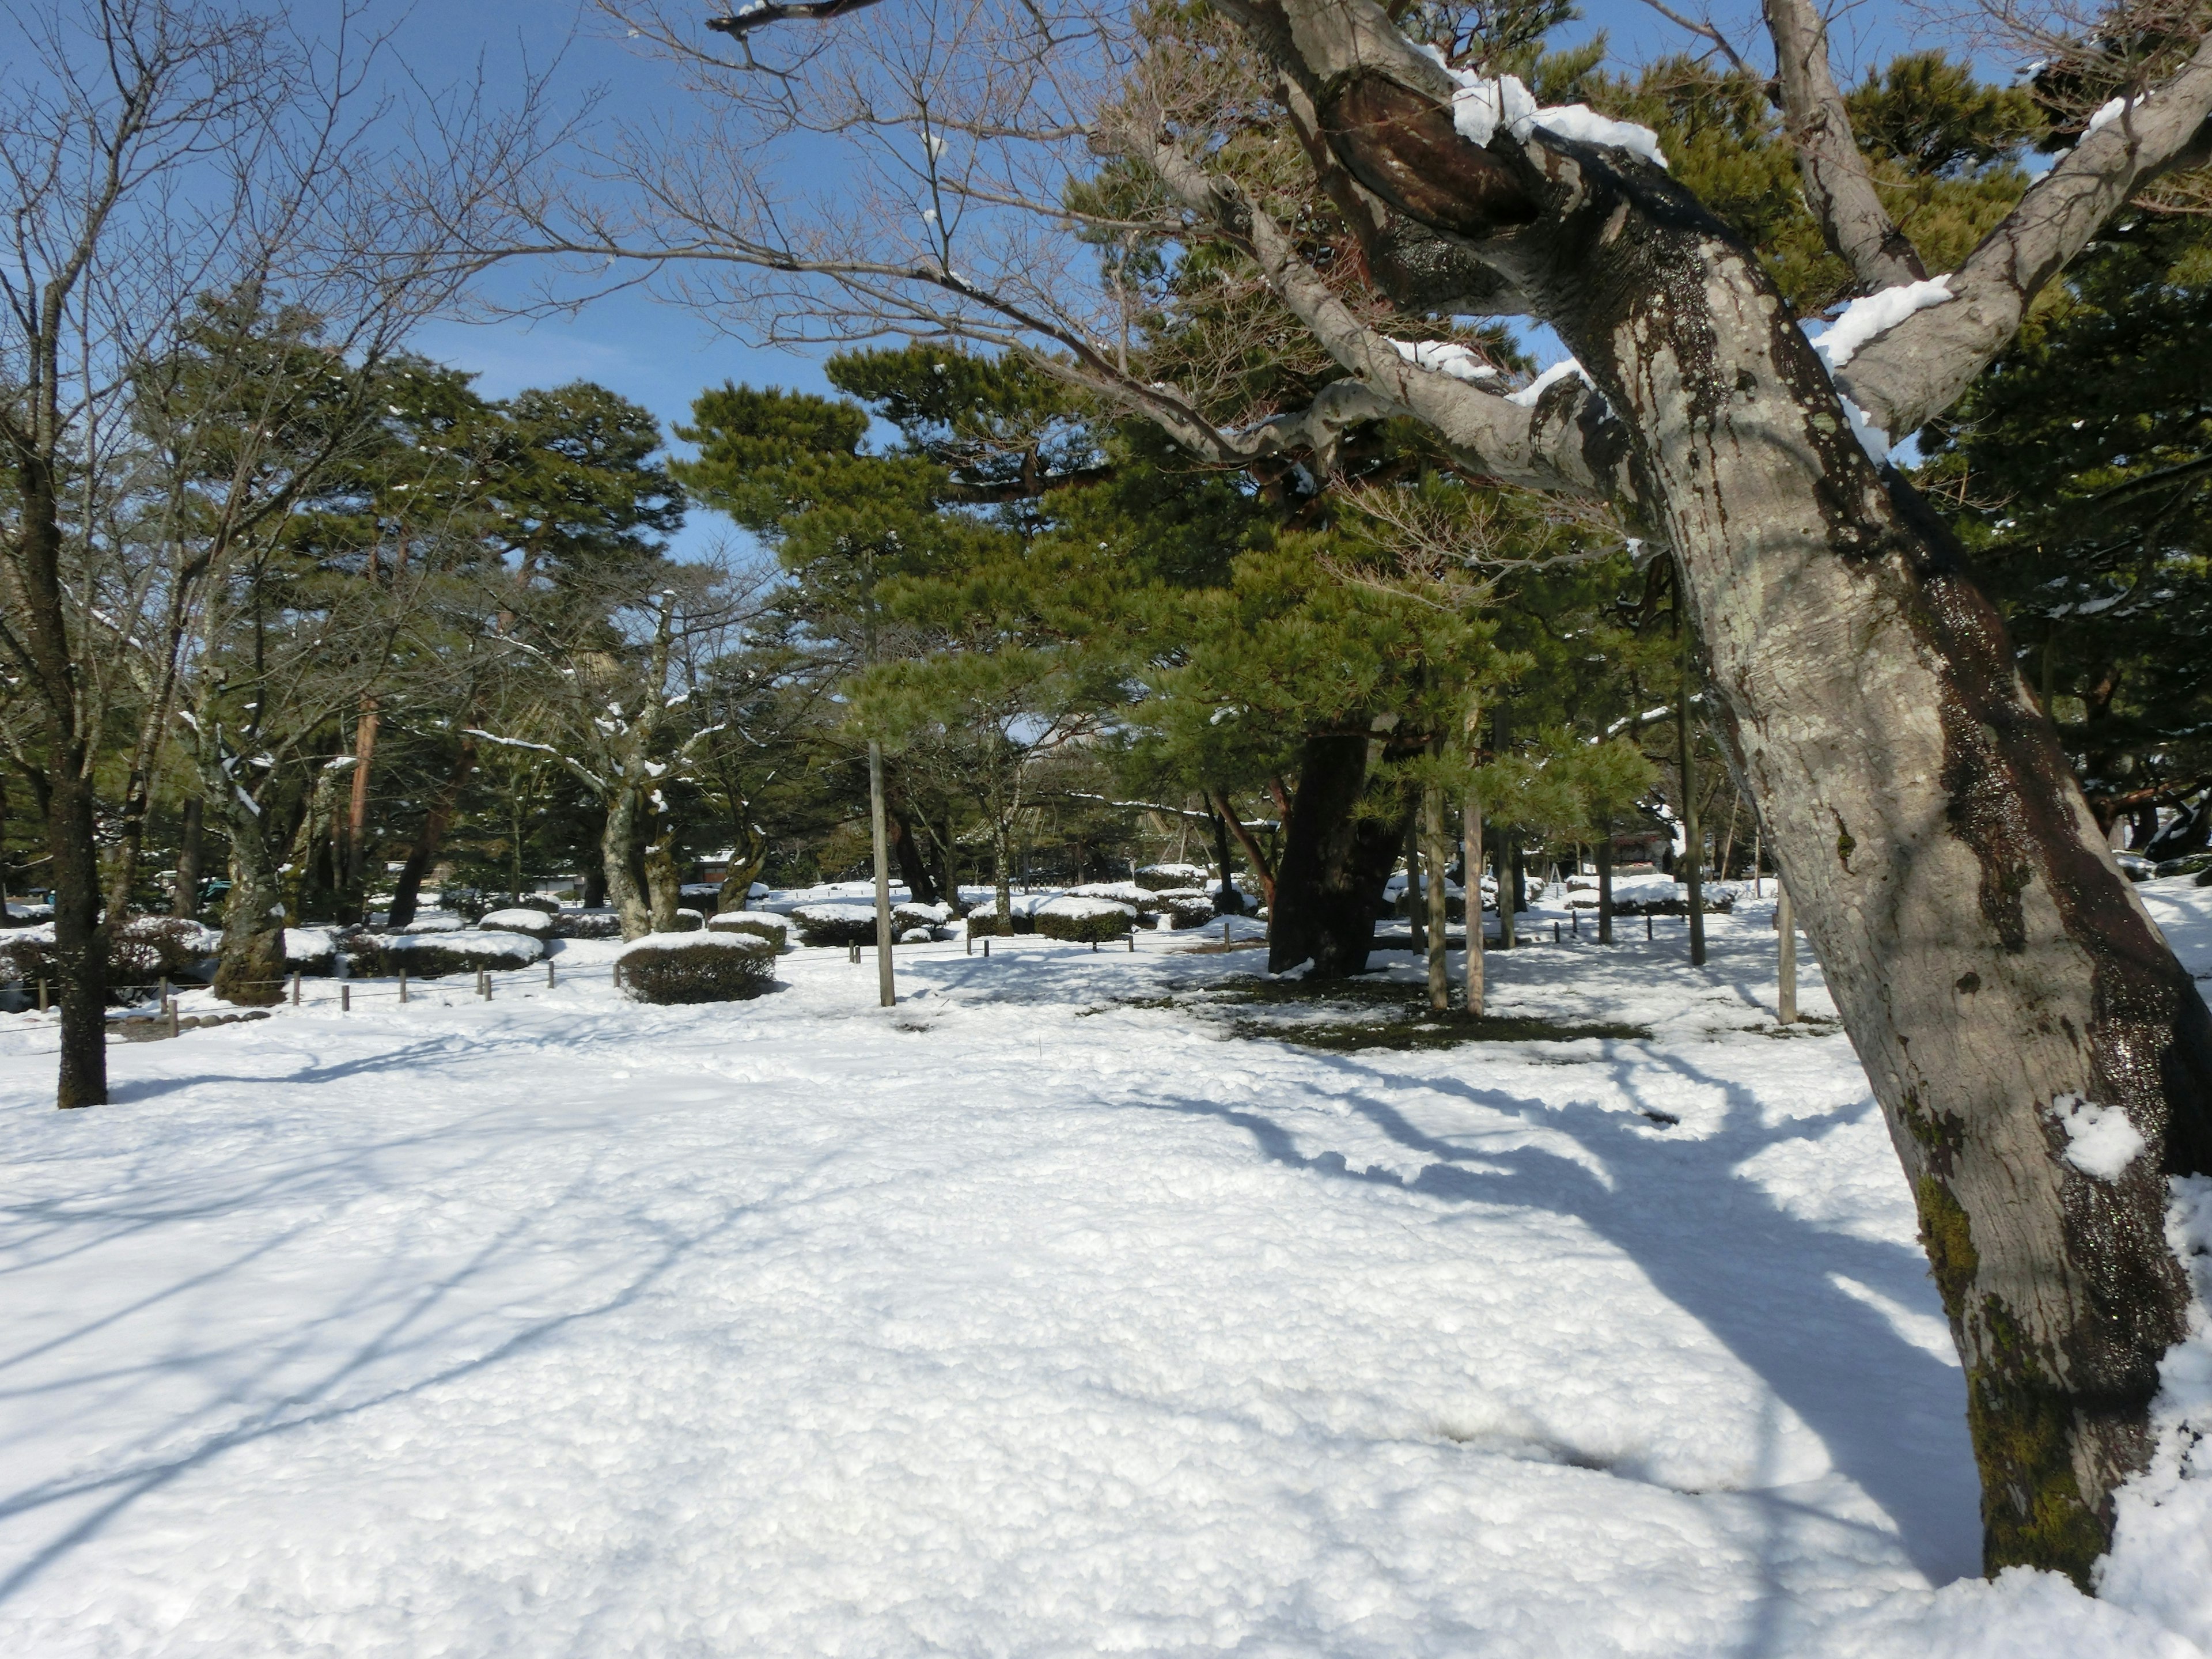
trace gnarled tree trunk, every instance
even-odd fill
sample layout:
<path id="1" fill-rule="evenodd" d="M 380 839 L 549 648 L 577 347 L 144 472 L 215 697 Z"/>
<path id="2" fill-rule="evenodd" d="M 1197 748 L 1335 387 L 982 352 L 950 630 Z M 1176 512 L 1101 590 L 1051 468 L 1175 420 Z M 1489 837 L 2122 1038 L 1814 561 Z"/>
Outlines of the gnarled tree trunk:
<path id="1" fill-rule="evenodd" d="M 1755 258 L 1660 169 L 1628 154 L 1533 131 L 1479 146 L 1455 131 L 1443 74 L 1415 56 L 1365 0 L 1235 5 L 1311 100 L 1321 145 L 1365 194 L 1425 231 L 1446 260 L 1473 258 L 1558 330 L 1627 432 L 1634 506 L 1674 550 L 1725 727 L 1911 1183 L 1929 1253 L 1965 1365 L 1983 1490 L 1986 1565 L 2033 1564 L 2087 1578 L 2109 1540 L 2114 1487 L 2143 1462 L 2160 1357 L 2181 1334 L 2188 1288 L 2164 1237 L 2165 1176 L 2212 1165 L 2212 1018 L 2115 866 L 1992 609 L 1967 579 L 1952 538 L 1899 476 L 1869 459 L 1827 376 Z M 2145 1150 L 2106 1174 L 2072 1163 L 2066 1116 L 2081 1102 L 2126 1115 Z M 1564 413 L 1586 395 L 1564 382 L 1545 394 Z"/>
<path id="2" fill-rule="evenodd" d="M 1304 745 L 1283 851 L 1275 875 L 1269 929 L 1269 972 L 1281 973 L 1310 963 L 1310 978 L 1345 978 L 1364 970 L 1386 884 L 1403 845 L 1411 806 L 1395 798 L 1387 814 L 1361 814 L 1360 805 L 1369 784 L 1370 750 L 1381 747 L 1377 738 L 1358 734 L 1326 734 L 1309 738 Z"/>

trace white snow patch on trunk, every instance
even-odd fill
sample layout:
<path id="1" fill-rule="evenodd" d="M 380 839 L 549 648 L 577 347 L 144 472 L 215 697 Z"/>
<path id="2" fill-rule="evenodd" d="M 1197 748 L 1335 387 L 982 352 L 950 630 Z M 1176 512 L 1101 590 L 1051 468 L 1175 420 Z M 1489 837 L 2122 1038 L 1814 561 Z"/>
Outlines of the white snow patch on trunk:
<path id="1" fill-rule="evenodd" d="M 2069 1136 L 2069 1145 L 2063 1157 L 2081 1172 L 2108 1182 L 2117 1181 L 2131 1162 L 2146 1150 L 2146 1144 L 2137 1128 L 2119 1108 L 2098 1105 L 2076 1095 L 2057 1096 L 2051 1108 L 2051 1115 Z"/>

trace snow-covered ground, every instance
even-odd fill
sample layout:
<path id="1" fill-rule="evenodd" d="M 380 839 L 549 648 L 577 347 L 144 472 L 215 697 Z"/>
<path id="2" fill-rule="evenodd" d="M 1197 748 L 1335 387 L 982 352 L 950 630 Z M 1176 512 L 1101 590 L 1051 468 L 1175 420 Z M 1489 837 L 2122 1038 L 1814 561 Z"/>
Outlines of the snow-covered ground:
<path id="1" fill-rule="evenodd" d="M 619 946 L 568 941 L 557 987 L 515 975 L 491 1001 L 418 984 L 409 1006 L 322 981 L 271 1019 L 112 1048 L 117 1104 L 69 1115 L 48 1107 L 52 1029 L 35 1015 L 1 1018 L 0 1652 L 14 1655 L 1094 1655 L 1871 1656 L 2179 1659 L 2212 1639 L 2207 1586 L 2130 1557 L 2125 1599 L 2094 1602 L 2049 1576 L 1984 1583 L 1960 1380 L 1885 1133 L 1842 1036 L 1773 1030 L 1770 900 L 1712 923 L 1711 965 L 1684 965 L 1680 918 L 1622 923 L 1620 946 L 1544 940 L 1490 963 L 1494 1011 L 1648 1024 L 1653 1038 L 1334 1053 L 1240 1036 L 1189 995 L 1260 965 L 1257 951 L 1189 954 L 1194 935 L 1140 934 L 1135 953 L 1026 938 L 902 949 L 898 1008 L 874 1006 L 875 969 L 835 948 L 786 956 L 781 992 L 750 1004 L 641 1009 L 593 974 Z M 2167 881 L 2149 896 L 2195 972 L 2212 974 L 2212 894 Z M 1805 1010 L 1830 1012 L 1809 966 Z"/>

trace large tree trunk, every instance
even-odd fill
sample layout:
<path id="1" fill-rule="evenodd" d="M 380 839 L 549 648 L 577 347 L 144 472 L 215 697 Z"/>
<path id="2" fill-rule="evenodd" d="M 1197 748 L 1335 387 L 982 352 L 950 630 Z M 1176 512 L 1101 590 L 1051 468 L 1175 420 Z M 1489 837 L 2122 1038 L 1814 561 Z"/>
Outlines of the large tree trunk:
<path id="1" fill-rule="evenodd" d="M 271 1005 L 282 1000 L 287 963 L 283 936 L 287 919 L 282 881 L 258 819 L 234 792 L 226 803 L 231 846 L 230 888 L 226 904 L 223 933 L 213 987 L 216 995 L 233 1003 L 247 1006 Z"/>
<path id="2" fill-rule="evenodd" d="M 619 787 L 609 803 L 601 837 L 601 865 L 605 873 L 608 901 L 617 911 L 624 940 L 644 937 L 653 927 L 646 859 L 645 829 L 642 820 L 646 805 L 641 792 L 632 787 Z"/>
<path id="3" fill-rule="evenodd" d="M 1331 61 L 1330 40 L 1272 40 L 1303 73 L 1334 152 L 1370 191 L 1474 247 L 1559 332 L 1628 430 L 1637 493 L 1650 530 L 1673 545 L 1724 726 L 1903 1163 L 1964 1366 L 1983 1487 L 1986 1566 L 2024 1563 L 2066 1571 L 2084 1585 L 2110 1537 L 2114 1487 L 2144 1463 L 2160 1359 L 2183 1332 L 2188 1285 L 2165 1238 L 2166 1176 L 2212 1168 L 2212 1016 L 2112 860 L 2052 730 L 2021 680 L 2005 632 L 1941 524 L 1894 471 L 1878 470 L 1855 437 L 1821 366 L 1754 257 L 1656 167 L 1543 134 L 1480 149 L 1457 136 L 1448 107 L 1378 70 L 1319 76 L 1297 55 Z M 2126 1115 L 2147 1148 L 2106 1177 L 2070 1163 L 2065 1114 L 2081 1102 Z"/>
<path id="4" fill-rule="evenodd" d="M 1409 807 L 1400 799 L 1385 816 L 1363 816 L 1358 809 L 1367 787 L 1373 738 L 1356 733 L 1310 737 L 1302 747 L 1298 781 L 1291 805 L 1289 827 L 1276 876 L 1269 930 L 1269 972 L 1281 973 L 1310 963 L 1309 977 L 1325 980 L 1347 977 L 1365 970 L 1383 890 L 1402 847 Z"/>

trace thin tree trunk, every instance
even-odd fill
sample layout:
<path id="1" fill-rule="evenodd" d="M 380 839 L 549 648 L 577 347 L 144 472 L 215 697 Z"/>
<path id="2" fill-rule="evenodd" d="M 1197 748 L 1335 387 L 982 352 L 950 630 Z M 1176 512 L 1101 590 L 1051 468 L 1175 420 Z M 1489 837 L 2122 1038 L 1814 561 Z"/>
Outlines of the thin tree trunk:
<path id="1" fill-rule="evenodd" d="M 1691 712 L 1692 644 L 1689 629 L 1680 629 L 1680 672 L 1677 714 L 1679 766 L 1682 795 L 1686 870 L 1681 878 L 1686 883 L 1690 963 L 1701 968 L 1706 961 L 1702 884 L 1702 838 L 1693 769 L 1693 738 Z"/>
<path id="2" fill-rule="evenodd" d="M 201 881 L 204 803 L 198 793 L 191 793 L 184 801 L 179 848 L 176 869 L 176 884 L 171 907 L 173 915 L 189 918 L 198 914 Z"/>
<path id="3" fill-rule="evenodd" d="M 1011 933 L 1011 825 L 1006 815 L 994 812 L 993 817 L 992 854 L 997 931 L 1002 937 Z"/>
<path id="4" fill-rule="evenodd" d="M 1241 914 L 1244 908 L 1243 896 L 1234 884 L 1230 826 L 1224 809 L 1228 801 L 1224 792 L 1218 792 L 1220 805 L 1217 805 L 1217 792 L 1205 791 L 1200 793 L 1207 806 L 1219 881 L 1215 900 L 1217 910 L 1224 915 Z"/>
<path id="5" fill-rule="evenodd" d="M 226 902 L 223 934 L 213 988 L 216 996 L 241 1006 L 266 1006 L 281 1000 L 287 965 L 284 936 L 287 920 L 283 888 L 257 813 L 234 793 L 224 814 L 229 831 L 231 887 Z"/>
<path id="6" fill-rule="evenodd" d="M 372 771 L 380 724 L 380 708 L 375 698 L 365 699 L 356 725 L 354 768 L 343 843 L 344 864 L 337 876 L 342 903 L 355 920 L 361 920 L 367 896 L 367 819 Z"/>
<path id="7" fill-rule="evenodd" d="M 1796 927 L 1793 907 L 1787 887 L 1778 882 L 1778 896 L 1775 923 L 1778 935 L 1778 1022 L 1784 1024 L 1795 1024 L 1798 1018 L 1796 971 Z"/>
<path id="8" fill-rule="evenodd" d="M 1444 793 L 1441 781 L 1431 780 L 1424 787 L 1423 812 L 1427 869 L 1427 981 L 1431 1009 L 1441 1012 L 1449 1008 L 1449 984 L 1447 958 L 1449 915 L 1445 866 L 1449 859 L 1445 831 Z M 1440 756 L 1441 743 L 1431 743 L 1431 757 Z"/>
<path id="9" fill-rule="evenodd" d="M 1517 913 L 1521 908 L 1520 864 L 1517 838 L 1502 830 L 1497 836 L 1497 885 L 1499 901 L 1501 950 L 1515 949 L 1517 939 Z"/>
<path id="10" fill-rule="evenodd" d="M 893 955 L 893 927 L 890 912 L 889 859 L 883 756 L 880 741 L 871 738 L 868 751 L 879 1000 L 880 1006 L 890 1007 L 896 1004 Z"/>
<path id="11" fill-rule="evenodd" d="M 1427 947 L 1420 844 L 1421 823 L 1419 811 L 1407 814 L 1404 850 L 1406 880 L 1403 900 L 1409 927 L 1409 950 L 1417 957 L 1426 955 Z"/>
<path id="12" fill-rule="evenodd" d="M 48 845 L 52 865 L 54 946 L 61 1030 L 57 1106 L 77 1108 L 106 1103 L 106 1016 L 108 981 L 106 941 L 99 916 L 100 887 L 95 836 L 95 810 L 90 781 L 72 768 L 49 781 Z"/>
<path id="13" fill-rule="evenodd" d="M 1220 821 L 1243 850 L 1261 889 L 1261 902 L 1270 908 L 1271 916 L 1276 903 L 1277 880 L 1273 864 L 1256 838 L 1235 811 L 1232 801 L 1225 791 L 1216 791 L 1212 798 Z M 1224 878 L 1226 881 L 1226 864 L 1224 854 Z"/>
<path id="14" fill-rule="evenodd" d="M 1599 889 L 1598 943 L 1610 945 L 1613 942 L 1613 838 L 1608 828 L 1601 831 L 1595 848 Z"/>
<path id="15" fill-rule="evenodd" d="M 641 821 L 645 805 L 640 790 L 626 785 L 618 787 L 608 806 L 601 838 L 601 858 L 608 898 L 618 915 L 623 939 L 629 940 L 645 936 L 653 927 L 645 852 L 645 830 Z"/>
<path id="16" fill-rule="evenodd" d="M 464 735 L 453 767 L 427 811 L 423 828 L 411 847 L 395 884 L 393 900 L 387 915 L 387 926 L 402 930 L 412 921 L 418 906 L 421 885 L 434 865 L 467 781 L 475 769 L 476 738 Z"/>
<path id="17" fill-rule="evenodd" d="M 1467 1012 L 1480 1017 L 1485 1010 L 1486 946 L 1480 885 L 1484 863 L 1482 812 L 1479 801 L 1470 789 L 1462 808 L 1462 857 L 1465 876 L 1467 945 L 1464 969 Z"/>

